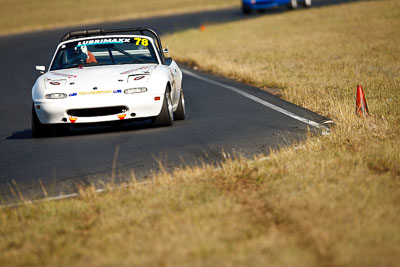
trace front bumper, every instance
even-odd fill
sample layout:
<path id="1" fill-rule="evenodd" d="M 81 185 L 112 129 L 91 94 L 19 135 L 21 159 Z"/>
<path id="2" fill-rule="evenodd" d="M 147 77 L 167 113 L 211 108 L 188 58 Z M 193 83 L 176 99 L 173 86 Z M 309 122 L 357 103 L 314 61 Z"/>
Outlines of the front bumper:
<path id="1" fill-rule="evenodd" d="M 34 105 L 36 113 L 40 122 L 44 124 L 48 124 L 73 123 L 77 124 L 82 123 L 92 123 L 114 121 L 118 121 L 126 119 L 153 117 L 159 115 L 161 110 L 164 96 L 146 93 L 128 94 L 121 93 L 117 95 L 74 96 L 63 99 L 52 99 L 34 100 Z M 116 114 L 114 111 L 112 115 L 106 115 L 100 114 L 100 116 L 93 114 L 88 115 L 87 112 L 71 112 L 71 110 L 106 108 L 121 107 L 119 106 L 127 107 Z"/>

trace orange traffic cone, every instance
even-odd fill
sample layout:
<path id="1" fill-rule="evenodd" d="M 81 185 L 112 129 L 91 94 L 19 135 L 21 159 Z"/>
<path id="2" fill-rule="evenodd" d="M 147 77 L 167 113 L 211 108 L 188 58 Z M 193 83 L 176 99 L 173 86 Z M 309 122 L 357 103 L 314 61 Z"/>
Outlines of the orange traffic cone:
<path id="1" fill-rule="evenodd" d="M 361 85 L 359 85 L 357 86 L 356 105 L 356 114 L 361 115 L 368 115 L 369 113 L 367 104 L 363 90 Z"/>
<path id="2" fill-rule="evenodd" d="M 207 28 L 203 25 L 201 25 L 200 28 L 200 30 L 204 32 L 206 29 Z"/>

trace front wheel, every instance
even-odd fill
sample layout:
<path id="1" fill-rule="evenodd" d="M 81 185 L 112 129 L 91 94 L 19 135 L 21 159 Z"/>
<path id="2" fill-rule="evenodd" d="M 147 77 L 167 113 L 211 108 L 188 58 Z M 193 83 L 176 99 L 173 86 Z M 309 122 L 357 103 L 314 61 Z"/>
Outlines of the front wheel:
<path id="1" fill-rule="evenodd" d="M 184 94 L 183 90 L 181 90 L 179 102 L 176 111 L 174 113 L 174 119 L 177 120 L 184 120 L 185 118 L 185 105 Z"/>
<path id="2" fill-rule="evenodd" d="M 169 88 L 167 88 L 164 96 L 164 100 L 162 106 L 160 114 L 153 120 L 152 124 L 157 127 L 164 126 L 171 126 L 173 123 L 174 115 L 171 97 Z"/>
<path id="3" fill-rule="evenodd" d="M 297 0 L 290 0 L 289 4 L 289 8 L 292 9 L 296 9 L 298 7 L 298 3 Z"/>
<path id="4" fill-rule="evenodd" d="M 42 124 L 38 118 L 34 107 L 32 104 L 32 112 L 31 121 L 32 135 L 35 137 L 39 138 L 49 136 L 51 131 L 49 130 L 51 130 L 49 125 Z"/>
<path id="5" fill-rule="evenodd" d="M 302 6 L 306 8 L 307 8 L 311 7 L 312 3 L 312 0 L 304 0 L 304 2 L 302 2 Z"/>

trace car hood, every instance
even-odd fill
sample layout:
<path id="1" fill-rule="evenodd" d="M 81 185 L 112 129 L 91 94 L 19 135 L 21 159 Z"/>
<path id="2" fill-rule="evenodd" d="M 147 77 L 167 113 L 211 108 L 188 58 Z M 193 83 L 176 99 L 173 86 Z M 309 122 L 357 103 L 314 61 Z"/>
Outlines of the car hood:
<path id="1" fill-rule="evenodd" d="M 126 87 L 128 82 L 132 80 L 137 76 L 139 76 L 141 83 L 147 81 L 149 76 L 157 66 L 157 64 L 124 64 L 126 65 L 99 66 L 87 67 L 50 71 L 44 74 L 45 89 L 57 89 L 61 87 L 64 87 L 81 91 L 103 90 L 114 89 L 117 87 Z"/>

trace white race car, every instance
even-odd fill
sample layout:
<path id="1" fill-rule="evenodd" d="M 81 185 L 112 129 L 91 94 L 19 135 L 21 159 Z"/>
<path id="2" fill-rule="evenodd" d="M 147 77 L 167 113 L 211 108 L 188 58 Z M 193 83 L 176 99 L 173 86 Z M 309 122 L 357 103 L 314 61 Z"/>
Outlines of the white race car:
<path id="1" fill-rule="evenodd" d="M 182 73 L 175 61 L 163 55 L 169 51 L 163 48 L 159 37 L 153 30 L 146 28 L 131 28 L 129 29 L 106 30 L 102 29 L 77 31 L 68 33 L 63 37 L 52 59 L 49 69 L 45 74 L 45 66 L 35 66 L 42 74 L 35 83 L 32 89 L 32 132 L 35 137 L 47 136 L 53 128 L 61 128 L 96 123 L 118 121 L 134 119 L 151 119 L 154 126 L 169 126 L 173 124 L 173 120 L 183 120 L 185 116 L 185 104 L 182 86 Z"/>

